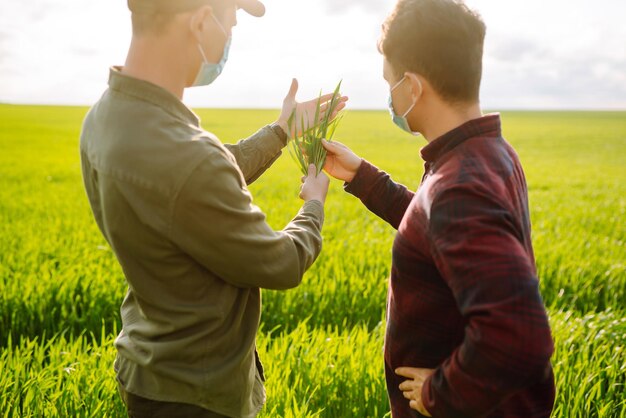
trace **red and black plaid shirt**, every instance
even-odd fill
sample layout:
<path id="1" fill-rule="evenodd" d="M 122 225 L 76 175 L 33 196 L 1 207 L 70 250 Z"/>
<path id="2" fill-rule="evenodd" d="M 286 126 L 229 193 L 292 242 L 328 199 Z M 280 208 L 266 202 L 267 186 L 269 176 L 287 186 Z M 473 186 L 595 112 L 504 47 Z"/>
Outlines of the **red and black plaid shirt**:
<path id="1" fill-rule="evenodd" d="M 437 369 L 424 385 L 422 395 L 424 405 L 433 417 L 550 417 L 556 391 L 550 359 L 553 352 L 553 343 L 547 316 L 538 288 L 538 281 L 531 241 L 527 188 L 523 171 L 515 150 L 502 138 L 499 115 L 490 115 L 466 123 L 432 142 L 422 150 L 426 173 L 416 194 L 392 181 L 388 175 L 364 161 L 346 190 L 357 197 L 373 212 L 398 230 L 394 244 L 387 313 L 387 329 L 385 341 L 385 370 L 393 418 L 423 416 L 411 409 L 398 387 L 404 379 L 393 372 L 401 366 Z"/>

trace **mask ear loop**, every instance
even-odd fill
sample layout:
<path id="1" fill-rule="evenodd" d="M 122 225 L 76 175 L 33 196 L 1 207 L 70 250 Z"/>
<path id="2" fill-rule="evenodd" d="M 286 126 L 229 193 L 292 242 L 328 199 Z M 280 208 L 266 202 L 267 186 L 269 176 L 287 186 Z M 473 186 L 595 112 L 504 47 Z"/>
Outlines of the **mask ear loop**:
<path id="1" fill-rule="evenodd" d="M 226 31 L 222 25 L 219 21 L 212 12 L 211 16 L 215 22 L 221 30 L 222 31 L 226 38 L 228 38 L 228 35 Z"/>
<path id="2" fill-rule="evenodd" d="M 208 61 L 200 43 L 197 44 L 197 45 L 203 60 L 203 61 L 205 64 L 209 62 Z"/>
<path id="3" fill-rule="evenodd" d="M 417 81 L 419 85 L 420 89 L 420 91 L 418 97 L 414 98 L 411 106 L 405 113 L 402 117 L 404 118 L 413 110 L 416 105 L 418 100 L 421 96 L 423 92 L 423 87 L 421 82 L 418 77 Z"/>
<path id="4" fill-rule="evenodd" d="M 398 88 L 406 78 L 406 76 L 403 76 L 401 80 L 400 80 L 392 87 L 390 91 L 392 92 Z"/>
<path id="5" fill-rule="evenodd" d="M 212 18 L 218 26 L 225 36 L 227 38 L 229 37 L 228 36 L 224 28 L 217 18 L 216 18 L 214 14 L 212 12 L 211 16 Z M 198 48 L 202 57 L 204 63 L 208 63 L 208 59 L 206 57 L 205 52 L 204 52 L 200 43 L 198 43 Z"/>

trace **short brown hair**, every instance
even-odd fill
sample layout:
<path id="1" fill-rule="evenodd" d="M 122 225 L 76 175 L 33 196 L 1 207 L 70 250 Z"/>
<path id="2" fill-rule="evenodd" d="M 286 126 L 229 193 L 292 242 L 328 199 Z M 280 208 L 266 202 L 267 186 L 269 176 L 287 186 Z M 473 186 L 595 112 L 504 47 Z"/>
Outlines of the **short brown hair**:
<path id="1" fill-rule="evenodd" d="M 424 76 L 443 99 L 452 103 L 464 103 L 478 101 L 482 74 L 483 49 L 486 27 L 480 15 L 470 9 L 460 0 L 399 0 L 395 9 L 383 25 L 383 33 L 379 43 L 379 49 L 387 59 L 399 78 L 406 72 L 416 73 Z"/>

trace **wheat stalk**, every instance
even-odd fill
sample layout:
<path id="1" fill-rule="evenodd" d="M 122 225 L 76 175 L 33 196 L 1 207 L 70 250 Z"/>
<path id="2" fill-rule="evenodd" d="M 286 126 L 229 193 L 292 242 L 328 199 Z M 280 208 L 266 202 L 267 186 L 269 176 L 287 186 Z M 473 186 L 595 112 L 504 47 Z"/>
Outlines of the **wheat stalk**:
<path id="1" fill-rule="evenodd" d="M 302 131 L 300 135 L 297 134 L 296 123 L 296 114 L 294 109 L 288 121 L 290 132 L 296 132 L 294 139 L 290 144 L 289 151 L 292 157 L 296 162 L 304 175 L 308 175 L 308 168 L 310 164 L 314 164 L 318 175 L 324 166 L 326 158 L 326 151 L 322 144 L 322 138 L 331 141 L 337 127 L 343 116 L 343 113 L 332 120 L 332 116 L 340 103 L 340 90 L 342 82 L 340 81 L 335 90 L 325 112 L 320 121 L 321 107 L 321 92 L 318 98 L 313 126 L 308 126 L 308 114 L 305 122 L 305 115 L 301 115 L 301 123 Z"/>

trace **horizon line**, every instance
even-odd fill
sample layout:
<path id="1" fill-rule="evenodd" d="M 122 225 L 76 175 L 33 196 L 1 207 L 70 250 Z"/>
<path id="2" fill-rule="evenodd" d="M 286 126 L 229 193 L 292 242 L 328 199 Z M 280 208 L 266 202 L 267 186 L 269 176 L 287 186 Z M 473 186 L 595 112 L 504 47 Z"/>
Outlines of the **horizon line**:
<path id="1" fill-rule="evenodd" d="M 563 108 L 549 107 L 545 108 L 537 107 L 510 107 L 497 109 L 487 108 L 483 109 L 483 113 L 498 112 L 626 112 L 626 107 L 618 108 L 606 107 L 608 108 L 578 108 L 574 107 L 570 108 L 565 107 Z M 33 107 L 57 107 L 80 108 L 90 108 L 94 104 L 69 104 L 47 103 L 13 103 L 0 101 L 0 106 Z M 236 107 L 232 106 L 218 107 L 204 107 L 188 106 L 192 109 L 203 110 L 230 110 L 253 111 L 280 111 L 280 108 L 274 107 Z M 384 107 L 359 107 L 346 109 L 347 111 L 368 112 L 388 112 L 388 109 Z"/>

